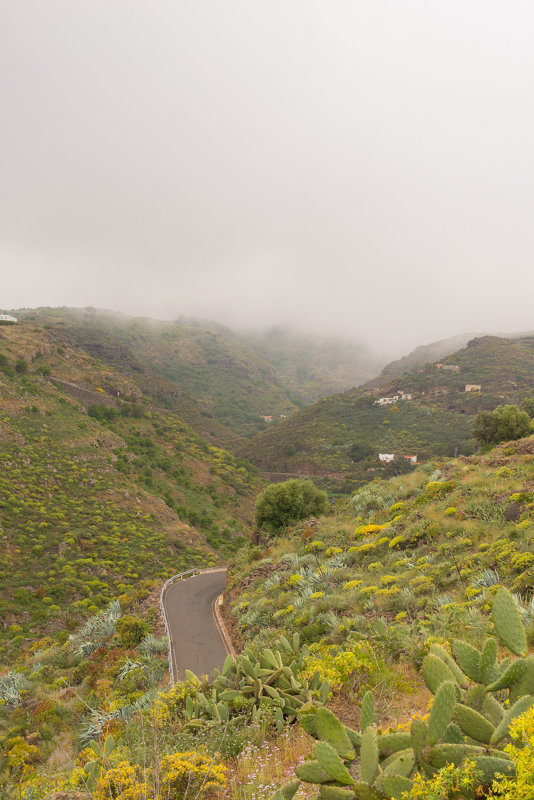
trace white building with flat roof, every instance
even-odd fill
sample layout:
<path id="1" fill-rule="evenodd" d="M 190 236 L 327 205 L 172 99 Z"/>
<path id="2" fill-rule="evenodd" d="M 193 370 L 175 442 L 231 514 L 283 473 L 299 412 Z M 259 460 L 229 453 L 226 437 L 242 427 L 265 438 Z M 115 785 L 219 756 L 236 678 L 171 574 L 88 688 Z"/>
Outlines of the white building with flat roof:
<path id="1" fill-rule="evenodd" d="M 7 314 L 0 314 L 0 323 L 4 322 L 5 323 L 17 323 L 17 318 Z"/>

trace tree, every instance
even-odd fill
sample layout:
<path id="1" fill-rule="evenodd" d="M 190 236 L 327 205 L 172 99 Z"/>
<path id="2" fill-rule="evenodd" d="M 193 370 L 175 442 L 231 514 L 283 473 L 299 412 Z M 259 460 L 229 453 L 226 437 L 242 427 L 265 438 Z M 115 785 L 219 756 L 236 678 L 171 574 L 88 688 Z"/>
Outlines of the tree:
<path id="1" fill-rule="evenodd" d="M 515 440 L 529 435 L 532 431 L 530 417 L 526 411 L 521 411 L 516 405 L 504 405 L 496 408 L 493 412 L 481 411 L 474 418 L 472 429 L 472 436 L 483 446 L 493 445 L 505 441 Z"/>
<path id="2" fill-rule="evenodd" d="M 524 398 L 523 403 L 522 401 L 521 409 L 528 414 L 532 420 L 534 417 L 534 394 Z"/>
<path id="3" fill-rule="evenodd" d="M 372 447 L 366 443 L 361 441 L 359 442 L 355 442 L 349 449 L 349 454 L 354 463 L 365 459 L 372 455 L 373 455 L 374 451 Z"/>
<path id="4" fill-rule="evenodd" d="M 494 412 L 497 418 L 497 425 L 499 437 L 499 441 L 515 440 L 527 436 L 532 432 L 529 414 L 514 405 L 504 405 L 497 408 Z"/>
<path id="5" fill-rule="evenodd" d="M 324 513 L 327 507 L 327 497 L 326 493 L 316 488 L 311 480 L 303 480 L 291 479 L 284 482 L 270 485 L 260 494 L 256 502 L 255 511 L 255 518 L 256 526 L 272 533 L 278 532 L 287 525 L 313 515 L 318 515 Z"/>
<path id="6" fill-rule="evenodd" d="M 481 411 L 474 417 L 471 433 L 474 439 L 482 446 L 494 444 L 498 441 L 497 436 L 497 421 L 493 412 L 487 411 Z"/>

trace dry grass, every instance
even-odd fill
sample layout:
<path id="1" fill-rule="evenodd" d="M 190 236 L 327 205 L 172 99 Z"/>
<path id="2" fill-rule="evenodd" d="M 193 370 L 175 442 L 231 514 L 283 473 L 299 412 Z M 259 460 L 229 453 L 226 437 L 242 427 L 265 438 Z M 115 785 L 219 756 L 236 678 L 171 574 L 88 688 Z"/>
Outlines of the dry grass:
<path id="1" fill-rule="evenodd" d="M 268 800 L 281 785 L 293 779 L 295 766 L 311 754 L 315 743 L 299 726 L 292 726 L 275 738 L 264 742 L 260 746 L 249 745 L 236 759 L 228 765 L 230 770 L 227 786 L 213 794 L 213 800 Z M 317 797 L 317 786 L 305 785 L 299 788 L 294 800 L 311 800 Z"/>

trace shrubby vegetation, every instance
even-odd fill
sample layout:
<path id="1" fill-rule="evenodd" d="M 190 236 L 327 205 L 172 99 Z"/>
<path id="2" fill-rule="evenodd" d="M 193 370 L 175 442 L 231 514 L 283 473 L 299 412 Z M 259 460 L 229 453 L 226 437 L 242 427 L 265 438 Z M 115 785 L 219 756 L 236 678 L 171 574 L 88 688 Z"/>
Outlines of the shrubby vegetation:
<path id="1" fill-rule="evenodd" d="M 301 480 L 291 479 L 281 483 L 269 485 L 258 497 L 255 508 L 255 521 L 258 529 L 263 529 L 272 533 L 280 530 L 289 524 L 311 516 L 318 516 L 324 513 L 327 507 L 327 497 L 326 493 L 316 488 L 311 480 Z"/>
<path id="2" fill-rule="evenodd" d="M 455 366 L 457 371 L 444 369 L 433 363 L 394 375 L 386 370 L 375 382 L 375 391 L 369 390 L 369 385 L 324 399 L 260 434 L 242 447 L 240 452 L 262 468 L 273 472 L 314 473 L 324 477 L 325 484 L 339 493 L 347 493 L 378 476 L 387 477 L 392 468 L 398 469 L 401 460 L 386 468 L 378 462 L 378 453 L 415 454 L 420 462 L 438 456 L 472 455 L 477 444 L 471 435 L 472 420 L 479 411 L 493 411 L 498 405 L 528 403 L 534 389 L 534 339 L 530 337 L 515 340 L 481 337 L 470 342 L 468 346 L 444 359 L 442 367 Z M 400 391 L 412 395 L 412 400 L 400 400 L 396 405 L 380 406 L 373 404 L 378 396 L 395 396 Z M 481 385 L 481 391 L 465 392 L 466 384 Z"/>
<path id="3" fill-rule="evenodd" d="M 525 789 L 525 765 L 533 762 L 530 742 L 519 741 L 519 747 L 507 747 L 512 725 L 516 720 L 515 738 L 528 722 L 522 715 L 534 705 L 534 656 L 527 658 L 527 640 L 518 609 L 512 596 L 501 587 L 495 596 L 492 613 L 495 632 L 501 643 L 517 658 L 512 663 L 510 657 L 498 661 L 498 640 L 491 635 L 479 651 L 463 640 L 452 641 L 452 653 L 438 644 L 432 644 L 423 662 L 423 676 L 428 688 L 434 695 L 428 716 L 412 718 L 409 728 L 375 730 L 374 697 L 370 691 L 363 695 L 360 711 L 360 732 L 345 726 L 327 709 L 311 706 L 301 713 L 300 721 L 306 731 L 317 740 L 313 758 L 296 767 L 296 780 L 277 792 L 276 800 L 292 798 L 302 782 L 320 786 L 320 797 L 338 800 L 368 800 L 374 798 L 428 797 L 428 777 L 437 797 L 458 796 L 472 800 L 484 796 L 494 784 L 498 795 L 501 779 L 504 775 L 503 792 L 517 785 L 516 776 Z M 456 779 L 448 787 L 443 778 L 450 775 Z M 516 763 L 520 763 L 522 774 L 517 774 Z M 439 776 L 438 786 L 434 778 L 437 772 Z M 445 768 L 445 776 L 438 773 Z"/>
<path id="4" fill-rule="evenodd" d="M 505 441 L 516 440 L 528 436 L 532 431 L 530 416 L 525 410 L 521 410 L 515 405 L 498 406 L 494 411 L 481 411 L 474 417 L 472 432 L 473 437 L 483 446 L 490 446 Z"/>

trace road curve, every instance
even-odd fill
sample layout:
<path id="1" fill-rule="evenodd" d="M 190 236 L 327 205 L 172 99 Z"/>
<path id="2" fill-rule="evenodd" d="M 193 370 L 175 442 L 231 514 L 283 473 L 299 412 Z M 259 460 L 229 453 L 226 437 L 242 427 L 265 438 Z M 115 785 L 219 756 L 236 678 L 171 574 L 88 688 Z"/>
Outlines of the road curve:
<path id="1" fill-rule="evenodd" d="M 187 668 L 199 676 L 211 674 L 213 668 L 221 669 L 228 651 L 214 614 L 214 604 L 216 599 L 224 590 L 226 583 L 226 569 L 203 573 L 174 583 L 167 589 L 163 600 L 166 611 L 176 680 L 183 677 Z"/>

